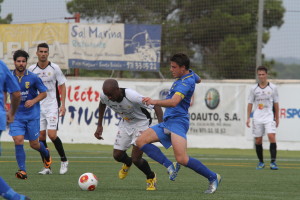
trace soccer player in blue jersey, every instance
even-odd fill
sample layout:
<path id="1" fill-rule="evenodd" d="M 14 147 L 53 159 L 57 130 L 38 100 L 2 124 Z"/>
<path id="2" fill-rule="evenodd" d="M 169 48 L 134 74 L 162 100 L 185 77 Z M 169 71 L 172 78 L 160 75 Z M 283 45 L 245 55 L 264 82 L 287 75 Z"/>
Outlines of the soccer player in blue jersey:
<path id="1" fill-rule="evenodd" d="M 15 145 L 15 150 L 16 158 L 19 168 L 18 172 L 16 172 L 16 177 L 20 179 L 27 179 L 26 165 L 25 164 L 26 157 L 24 149 L 24 139 L 29 140 L 30 146 L 44 155 L 45 159 L 44 162 L 44 166 L 49 168 L 52 161 L 50 155 L 48 151 L 45 147 L 43 143 L 38 140 L 39 136 L 40 122 L 39 123 L 40 115 L 40 106 L 39 102 L 47 96 L 46 92 L 47 89 L 40 78 L 33 73 L 26 70 L 27 60 L 29 56 L 28 53 L 22 50 L 17 50 L 13 56 L 15 67 L 13 74 L 15 78 L 18 82 L 21 90 L 21 102 L 15 116 L 15 120 L 10 125 L 10 129 L 9 133 L 12 137 L 14 141 Z"/>
<path id="2" fill-rule="evenodd" d="M 20 88 L 17 82 L 5 64 L 1 61 L 0 62 L 0 137 L 2 132 L 6 127 L 6 123 L 10 123 L 14 120 L 14 116 L 16 112 L 20 102 L 21 96 L 20 92 Z M 13 200 L 29 200 L 29 198 L 14 191 L 4 180 L 0 175 L 0 196 L 1 196 L 6 199 Z M 4 91 L 8 91 L 11 95 L 11 104 L 10 109 L 6 114 L 6 110 L 4 108 Z M 0 149 L 0 156 L 1 154 L 1 147 Z"/>
<path id="3" fill-rule="evenodd" d="M 179 53 L 171 56 L 171 65 L 170 70 L 173 76 L 176 80 L 173 84 L 165 100 L 154 100 L 148 97 L 144 98 L 143 101 L 148 105 L 158 105 L 166 108 L 164 115 L 164 121 L 147 129 L 147 130 L 143 132 L 136 142 L 137 146 L 151 158 L 166 167 L 168 171 L 170 180 L 174 181 L 181 164 L 191 169 L 208 179 L 209 183 L 209 188 L 204 192 L 210 194 L 216 191 L 221 181 L 221 176 L 210 170 L 198 160 L 192 157 L 189 157 L 187 153 L 187 144 L 186 137 L 189 127 L 189 117 L 188 110 L 195 87 L 195 83 L 200 82 L 200 78 L 192 71 L 190 69 L 190 62 L 188 57 L 185 54 Z M 177 163 L 172 163 L 162 152 L 159 148 L 152 144 L 154 142 L 160 142 L 165 148 L 169 148 L 172 144 L 175 157 Z"/>

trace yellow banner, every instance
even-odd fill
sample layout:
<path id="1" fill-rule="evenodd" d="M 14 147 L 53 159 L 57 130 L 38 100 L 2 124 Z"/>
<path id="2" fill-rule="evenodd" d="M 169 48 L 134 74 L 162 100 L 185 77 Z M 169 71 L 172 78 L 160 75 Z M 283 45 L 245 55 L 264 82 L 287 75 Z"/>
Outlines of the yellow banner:
<path id="1" fill-rule="evenodd" d="M 13 60 L 12 56 L 14 51 L 21 49 L 25 50 L 29 53 L 30 57 L 28 61 L 28 66 L 37 62 L 36 50 L 37 44 L 44 42 L 48 43 L 49 47 L 49 60 L 59 65 L 63 69 L 68 69 L 68 31 L 69 25 L 65 23 L 40 23 L 36 24 L 0 24 L 0 59 L 4 61 L 11 69 L 14 69 Z"/>

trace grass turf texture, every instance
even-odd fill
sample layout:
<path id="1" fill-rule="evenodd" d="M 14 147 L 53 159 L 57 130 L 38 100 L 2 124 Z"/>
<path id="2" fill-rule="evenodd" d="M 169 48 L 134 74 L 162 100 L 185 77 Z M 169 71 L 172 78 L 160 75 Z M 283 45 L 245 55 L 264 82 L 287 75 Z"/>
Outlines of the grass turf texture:
<path id="1" fill-rule="evenodd" d="M 54 162 L 52 166 L 53 175 L 40 175 L 37 173 L 42 167 L 41 159 L 39 153 L 30 149 L 29 144 L 25 142 L 25 147 L 27 158 L 27 166 L 28 180 L 18 180 L 14 175 L 18 169 L 14 154 L 14 143 L 2 142 L 2 157 L 0 157 L 0 175 L 17 191 L 27 195 L 34 200 L 50 200 L 54 199 L 65 200 L 69 199 L 80 200 L 87 199 L 91 200 L 96 199 L 106 200 L 120 199 L 124 200 L 141 199 L 145 200 L 178 199 L 182 200 L 207 199 L 222 200 L 226 199 L 230 200 L 253 199 L 265 200 L 299 199 L 300 193 L 299 189 L 300 173 L 300 166 L 299 151 L 278 151 L 278 161 L 279 171 L 274 171 L 269 169 L 269 152 L 264 150 L 266 168 L 262 170 L 255 170 L 257 162 L 255 150 L 222 149 L 188 149 L 189 155 L 199 159 L 212 170 L 221 174 L 223 179 L 220 187 L 216 193 L 211 195 L 202 193 L 207 189 L 208 185 L 207 180 L 203 177 L 198 175 L 188 168 L 182 167 L 175 182 L 170 181 L 164 167 L 145 156 L 153 170 L 157 174 L 158 182 L 158 191 L 146 191 L 146 179 L 143 173 L 134 166 L 132 166 L 127 178 L 119 181 L 118 174 L 121 164 L 114 161 L 112 157 L 112 146 L 89 144 L 63 144 L 69 159 L 69 172 L 65 175 L 59 175 L 60 161 L 57 153 L 52 143 L 48 143 Z M 79 176 L 86 172 L 92 172 L 98 177 L 99 181 L 98 186 L 95 191 L 81 191 L 77 183 Z M 172 150 L 163 150 L 171 160 L 174 160 Z"/>

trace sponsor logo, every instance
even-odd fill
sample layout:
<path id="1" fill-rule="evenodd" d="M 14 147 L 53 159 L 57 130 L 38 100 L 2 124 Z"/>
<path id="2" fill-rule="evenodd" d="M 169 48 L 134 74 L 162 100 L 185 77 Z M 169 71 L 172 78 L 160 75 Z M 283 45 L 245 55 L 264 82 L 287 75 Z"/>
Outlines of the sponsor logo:
<path id="1" fill-rule="evenodd" d="M 161 100 L 166 99 L 166 98 L 169 93 L 169 89 L 164 89 L 160 91 L 159 94 L 159 99 Z"/>
<path id="2" fill-rule="evenodd" d="M 220 100 L 220 95 L 219 93 L 216 89 L 212 88 L 211 88 L 206 92 L 205 97 L 205 103 L 208 108 L 212 110 L 218 107 Z"/>
<path id="3" fill-rule="evenodd" d="M 25 82 L 25 88 L 28 89 L 29 89 L 30 86 L 30 82 Z"/>

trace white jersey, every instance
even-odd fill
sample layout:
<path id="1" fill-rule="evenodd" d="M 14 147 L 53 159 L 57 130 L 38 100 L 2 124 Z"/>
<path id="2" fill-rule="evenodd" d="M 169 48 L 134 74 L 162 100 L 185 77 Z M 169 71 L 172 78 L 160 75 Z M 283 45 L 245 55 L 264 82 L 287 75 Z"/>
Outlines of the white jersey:
<path id="1" fill-rule="evenodd" d="M 66 79 L 62 72 L 60 68 L 57 64 L 49 62 L 48 66 L 47 67 L 43 69 L 38 66 L 38 64 L 31 65 L 28 69 L 30 71 L 38 75 L 42 80 L 45 86 L 48 88 L 47 93 L 47 97 L 40 102 L 42 112 L 44 110 L 50 110 L 57 109 L 60 105 L 60 99 L 58 93 L 58 87 L 56 86 L 64 84 L 66 81 Z"/>
<path id="2" fill-rule="evenodd" d="M 151 122 L 151 118 L 150 113 L 146 110 L 149 109 L 153 109 L 153 106 L 151 105 L 148 106 L 142 102 L 142 100 L 143 96 L 131 89 L 123 88 L 121 88 L 122 91 L 124 96 L 123 100 L 120 103 L 109 100 L 107 96 L 102 92 L 101 91 L 100 98 L 102 103 L 106 105 L 117 113 L 119 114 L 119 115 L 122 119 L 119 124 L 119 129 L 121 128 L 125 130 L 130 136 L 132 133 L 132 129 L 140 127 L 149 126 Z"/>
<path id="3" fill-rule="evenodd" d="M 273 112 L 274 107 L 274 103 L 278 103 L 279 102 L 279 98 L 277 88 L 274 84 L 270 83 L 269 82 L 265 88 L 261 88 L 258 83 L 256 84 L 251 88 L 250 93 L 248 99 L 248 103 L 253 104 L 253 117 L 254 121 L 259 122 L 265 123 L 267 122 L 274 121 L 274 110 Z"/>

